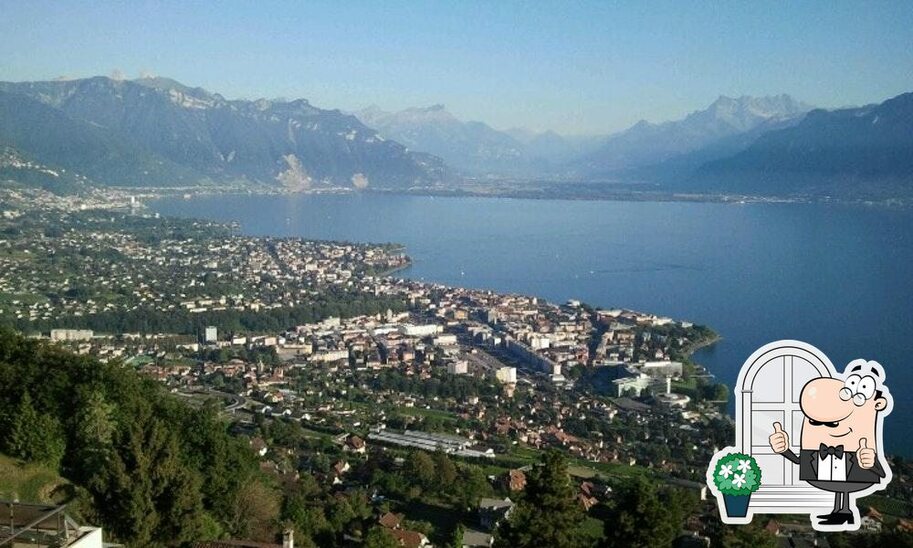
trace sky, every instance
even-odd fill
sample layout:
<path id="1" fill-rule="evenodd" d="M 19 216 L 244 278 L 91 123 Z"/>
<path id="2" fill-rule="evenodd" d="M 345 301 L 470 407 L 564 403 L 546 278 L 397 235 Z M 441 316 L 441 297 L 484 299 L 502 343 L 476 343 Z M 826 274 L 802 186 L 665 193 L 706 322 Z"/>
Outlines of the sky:
<path id="1" fill-rule="evenodd" d="M 719 96 L 786 94 L 824 108 L 873 103 L 913 89 L 913 1 L 900 1 L 622 2 L 379 2 L 303 1 L 143 2 L 0 0 L 0 80 L 21 81 L 122 73 L 131 79 L 145 73 L 165 76 L 233 98 L 305 98 L 318 107 L 356 110 L 375 103 L 386 111 L 441 103 L 462 120 L 482 120 L 497 128 L 523 127 L 569 134 L 602 134 L 623 129 L 642 119 L 656 122 L 679 118 L 709 104 Z"/>

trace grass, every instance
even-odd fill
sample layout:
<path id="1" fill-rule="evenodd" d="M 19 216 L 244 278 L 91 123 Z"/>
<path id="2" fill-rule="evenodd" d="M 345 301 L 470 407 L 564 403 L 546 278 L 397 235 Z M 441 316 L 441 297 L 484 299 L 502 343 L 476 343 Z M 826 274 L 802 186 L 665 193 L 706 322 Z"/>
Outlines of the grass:
<path id="1" fill-rule="evenodd" d="M 692 390 L 697 390 L 697 380 L 693 377 L 691 377 L 686 380 L 683 379 L 679 380 L 673 380 L 671 383 L 673 390 L 677 389 Z"/>
<path id="2" fill-rule="evenodd" d="M 576 459 L 571 462 L 576 464 L 579 467 L 595 471 L 595 475 L 603 478 L 616 477 L 624 477 L 628 478 L 643 475 L 648 475 L 652 473 L 649 470 L 640 466 L 631 466 L 621 463 L 597 463 Z"/>
<path id="3" fill-rule="evenodd" d="M 323 439 L 332 440 L 335 436 L 328 433 L 310 429 L 303 427 L 301 429 L 305 437 L 313 439 Z"/>
<path id="4" fill-rule="evenodd" d="M 614 477 L 621 477 L 628 478 L 651 473 L 647 469 L 640 466 L 631 466 L 621 463 L 597 463 L 569 456 L 569 471 L 573 476 L 583 479 L 608 479 Z M 489 469 L 497 467 L 503 471 L 517 465 L 531 465 L 539 462 L 542 451 L 533 448 L 522 446 L 515 446 L 509 454 L 497 454 L 491 466 L 486 468 L 486 473 L 490 473 Z"/>
<path id="5" fill-rule="evenodd" d="M 69 484 L 57 472 L 45 466 L 36 464 L 26 464 L 5 455 L 0 455 L 0 499 L 12 500 L 17 499 L 22 502 L 49 503 L 58 503 L 63 501 L 58 488 Z"/>
<path id="6" fill-rule="evenodd" d="M 451 420 L 455 419 L 455 415 L 453 413 L 441 410 L 415 407 L 404 407 L 400 408 L 396 408 L 395 412 L 401 415 L 409 416 L 428 417 L 434 417 L 446 420 Z"/>

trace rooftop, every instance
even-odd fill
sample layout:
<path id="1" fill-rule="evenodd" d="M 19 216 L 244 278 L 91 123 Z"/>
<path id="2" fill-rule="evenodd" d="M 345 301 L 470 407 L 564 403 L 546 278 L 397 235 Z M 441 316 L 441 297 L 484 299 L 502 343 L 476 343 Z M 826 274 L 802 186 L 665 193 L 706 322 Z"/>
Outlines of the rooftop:
<path id="1" fill-rule="evenodd" d="M 0 547 L 27 546 L 51 546 L 81 548 L 102 548 L 102 532 L 100 528 L 81 526 L 65 513 L 66 506 L 31 504 L 0 500 Z"/>

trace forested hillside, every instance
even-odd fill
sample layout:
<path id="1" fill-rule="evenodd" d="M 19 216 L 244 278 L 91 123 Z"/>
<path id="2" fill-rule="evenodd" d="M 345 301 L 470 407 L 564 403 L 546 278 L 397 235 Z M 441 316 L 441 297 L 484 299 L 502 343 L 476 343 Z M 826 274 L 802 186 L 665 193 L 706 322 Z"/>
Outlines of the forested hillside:
<path id="1" fill-rule="evenodd" d="M 130 369 L 75 355 L 40 342 L 24 338 L 9 331 L 0 331 L 0 450 L 14 457 L 54 468 L 77 486 L 75 504 L 87 520 L 104 528 L 108 538 L 134 546 L 176 545 L 198 539 L 217 538 L 225 534 L 249 537 L 252 527 L 277 524 L 251 524 L 246 509 L 257 494 L 268 488 L 261 480 L 254 456 L 243 440 L 231 436 L 212 410 L 193 411 L 152 381 L 143 379 Z"/>

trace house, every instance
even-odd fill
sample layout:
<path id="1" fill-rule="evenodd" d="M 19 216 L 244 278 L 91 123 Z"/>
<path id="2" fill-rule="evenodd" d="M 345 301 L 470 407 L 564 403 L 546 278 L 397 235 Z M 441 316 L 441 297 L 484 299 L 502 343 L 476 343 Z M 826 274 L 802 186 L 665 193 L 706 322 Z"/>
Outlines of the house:
<path id="1" fill-rule="evenodd" d="M 493 536 L 491 534 L 471 529 L 465 529 L 463 534 L 461 548 L 489 548 L 493 546 L 494 540 Z"/>
<path id="2" fill-rule="evenodd" d="M 877 532 L 881 531 L 883 523 L 883 515 L 873 507 L 868 507 L 862 514 L 860 524 L 862 529 L 868 531 Z"/>
<path id="3" fill-rule="evenodd" d="M 333 484 L 337 485 L 342 483 L 341 477 L 351 469 L 351 467 L 348 462 L 340 460 L 336 462 L 332 467 L 333 477 Z"/>
<path id="4" fill-rule="evenodd" d="M 353 434 L 347 437 L 343 447 L 344 451 L 351 452 L 359 454 L 364 454 L 366 450 L 366 445 L 364 440 L 358 436 Z"/>
<path id="5" fill-rule="evenodd" d="M 407 548 L 421 548 L 430 546 L 430 543 L 427 537 L 422 533 L 415 531 L 400 529 L 394 529 L 388 531 L 394 538 L 400 546 Z"/>
<path id="6" fill-rule="evenodd" d="M 250 446 L 259 457 L 265 456 L 268 450 L 268 447 L 266 443 L 261 437 L 255 437 L 250 440 Z"/>
<path id="7" fill-rule="evenodd" d="M 502 499 L 482 498 L 479 504 L 478 511 L 480 524 L 485 528 L 489 530 L 493 530 L 501 520 L 507 518 L 510 514 L 515 504 L 508 498 Z"/>
<path id="8" fill-rule="evenodd" d="M 507 490 L 514 492 L 525 490 L 526 483 L 527 481 L 525 473 L 521 470 L 517 469 L 510 469 L 502 478 L 502 482 Z"/>
<path id="9" fill-rule="evenodd" d="M 387 512 L 378 519 L 378 524 L 385 528 L 390 529 L 399 529 L 404 516 L 403 514 L 396 514 L 391 512 Z"/>
<path id="10" fill-rule="evenodd" d="M 587 512 L 594 506 L 599 502 L 595 497 L 589 496 L 583 493 L 577 493 L 576 499 L 585 512 Z"/>
<path id="11" fill-rule="evenodd" d="M 585 481 L 580 484 L 576 498 L 581 507 L 587 512 L 599 502 L 597 496 L 596 498 L 597 489 L 593 483 L 588 481 Z"/>

